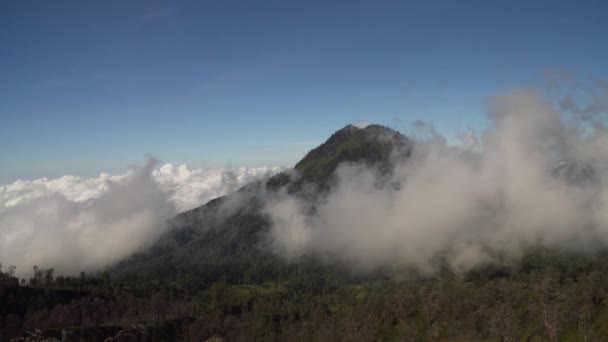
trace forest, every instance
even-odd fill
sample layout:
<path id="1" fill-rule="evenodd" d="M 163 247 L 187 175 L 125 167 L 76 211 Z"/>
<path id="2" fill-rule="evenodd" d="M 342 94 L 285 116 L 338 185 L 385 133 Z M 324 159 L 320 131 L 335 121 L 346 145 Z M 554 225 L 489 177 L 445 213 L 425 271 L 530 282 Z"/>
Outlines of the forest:
<path id="1" fill-rule="evenodd" d="M 30 279 L 17 279 L 13 265 L 3 269 L 0 278 L 0 340 L 5 341 L 281 341 L 550 341 L 608 341 L 608 253 L 589 256 L 543 248 L 528 249 L 520 261 L 507 265 L 487 264 L 461 274 L 446 269 L 433 275 L 380 272 L 364 275 L 309 259 L 288 264 L 278 259 L 254 263 L 212 264 L 174 270 L 168 274 L 142 273 L 111 274 L 107 272 L 69 277 L 55 276 L 53 270 L 34 266 Z"/>

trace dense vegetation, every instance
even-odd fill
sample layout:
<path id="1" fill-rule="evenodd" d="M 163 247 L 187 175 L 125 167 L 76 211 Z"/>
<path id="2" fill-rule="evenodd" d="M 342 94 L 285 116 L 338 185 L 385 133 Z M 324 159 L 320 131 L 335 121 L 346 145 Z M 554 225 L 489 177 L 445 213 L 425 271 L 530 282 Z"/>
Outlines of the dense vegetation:
<path id="1" fill-rule="evenodd" d="M 330 177 L 339 164 L 346 161 L 360 162 L 368 164 L 374 164 L 381 169 L 388 166 L 382 164 L 388 161 L 391 153 L 398 151 L 408 157 L 411 151 L 412 145 L 408 138 L 397 132 L 378 125 L 371 125 L 362 130 L 350 125 L 336 132 L 323 144 L 309 152 L 295 167 L 307 181 L 323 181 Z"/>
<path id="2" fill-rule="evenodd" d="M 0 339 L 4 340 L 40 329 L 39 335 L 74 340 L 101 341 L 120 332 L 136 336 L 136 340 L 159 341 L 172 340 L 201 341 L 214 337 L 226 340 L 270 340 L 335 341 L 370 340 L 446 341 L 608 341 L 608 256 L 587 257 L 544 249 L 530 250 L 518 264 L 507 266 L 486 265 L 460 276 L 447 271 L 433 276 L 416 276 L 411 274 L 404 280 L 380 274 L 362 276 L 307 260 L 294 264 L 270 262 L 264 265 L 238 264 L 181 269 L 164 278 L 151 274 L 111 275 L 107 273 L 74 277 L 54 277 L 52 270 L 35 268 L 31 280 L 19 282 L 13 275 L 14 269 L 2 272 L 0 291 Z"/>

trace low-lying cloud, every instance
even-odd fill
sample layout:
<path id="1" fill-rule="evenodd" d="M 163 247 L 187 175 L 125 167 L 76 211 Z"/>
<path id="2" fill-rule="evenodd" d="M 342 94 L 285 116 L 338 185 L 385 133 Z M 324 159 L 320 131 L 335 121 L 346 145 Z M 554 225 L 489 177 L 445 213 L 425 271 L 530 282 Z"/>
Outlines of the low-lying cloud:
<path id="1" fill-rule="evenodd" d="M 563 113 L 537 90 L 524 89 L 512 91 L 494 98 L 488 103 L 487 116 L 491 124 L 477 137 L 472 130 L 460 136 L 462 144 L 458 146 L 448 145 L 446 139 L 433 130 L 415 143 L 412 156 L 407 160 L 394 160 L 396 165 L 390 180 L 379 184 L 378 170 L 360 165 L 344 164 L 337 171 L 337 186 L 321 201 L 313 205 L 300 197 L 283 193 L 269 202 L 266 209 L 273 223 L 272 234 L 275 251 L 289 258 L 310 254 L 352 265 L 359 270 L 414 268 L 423 272 L 435 272 L 437 256 L 442 256 L 454 270 L 464 271 L 485 262 L 517 258 L 527 247 L 535 245 L 590 251 L 606 246 L 608 239 L 608 132 L 604 117 L 598 114 L 584 117 Z M 430 130 L 418 121 L 416 128 Z M 605 93 L 595 102 L 605 103 Z"/>
<path id="2" fill-rule="evenodd" d="M 41 179 L 30 181 L 20 181 L 0 187 L 0 263 L 17 265 L 17 273 L 22 276 L 30 274 L 32 266 L 53 267 L 59 274 L 72 274 L 82 271 L 98 270 L 154 243 L 166 228 L 165 221 L 177 213 L 201 205 L 214 198 L 229 193 L 250 182 L 277 173 L 281 168 L 189 169 L 186 165 L 176 166 L 168 164 L 158 167 L 157 162 L 151 159 L 144 166 L 136 167 L 121 175 L 111 175 L 103 173 L 98 178 L 84 179 L 72 176 L 66 176 L 56 179 Z"/>

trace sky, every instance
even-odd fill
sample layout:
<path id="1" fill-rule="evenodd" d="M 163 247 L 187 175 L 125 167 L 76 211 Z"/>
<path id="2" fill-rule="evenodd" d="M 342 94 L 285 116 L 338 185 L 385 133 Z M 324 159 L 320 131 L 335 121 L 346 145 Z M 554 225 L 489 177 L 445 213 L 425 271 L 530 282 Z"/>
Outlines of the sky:
<path id="1" fill-rule="evenodd" d="M 150 155 L 167 163 L 186 164 L 196 168 L 290 166 L 335 131 L 348 124 L 367 121 L 386 125 L 406 132 L 414 120 L 429 121 L 448 136 L 484 125 L 484 107 L 489 96 L 510 88 L 525 85 L 543 87 L 543 73 L 550 68 L 568 70 L 582 76 L 608 77 L 608 3 L 601 1 L 169 1 L 22 1 L 0 1 L 0 184 L 26 179 L 72 175 L 91 177 L 103 172 L 121 172 Z"/>

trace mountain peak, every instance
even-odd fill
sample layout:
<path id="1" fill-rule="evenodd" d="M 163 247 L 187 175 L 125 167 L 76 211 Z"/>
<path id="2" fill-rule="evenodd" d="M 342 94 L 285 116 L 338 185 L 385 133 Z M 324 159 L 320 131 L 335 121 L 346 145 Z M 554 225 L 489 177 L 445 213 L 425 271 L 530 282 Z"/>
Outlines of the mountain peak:
<path id="1" fill-rule="evenodd" d="M 408 155 L 411 149 L 411 143 L 409 139 L 400 133 L 387 127 L 375 124 L 369 124 L 361 128 L 350 124 L 332 134 L 323 144 L 309 152 L 301 161 L 296 164 L 295 169 L 302 173 L 304 179 L 317 181 L 328 178 L 342 161 L 361 162 L 369 164 L 387 163 L 392 152 L 398 149 Z"/>
<path id="2" fill-rule="evenodd" d="M 258 182 L 251 183 L 234 193 L 213 200 L 202 206 L 180 214 L 170 221 L 171 229 L 150 249 L 123 261 L 114 267 L 113 271 L 119 273 L 137 270 L 154 270 L 165 273 L 184 265 L 219 265 L 223 268 L 227 265 L 239 265 L 245 260 L 272 260 L 272 256 L 260 249 L 258 244 L 265 243 L 270 223 L 262 211 L 263 201 L 258 195 L 260 188 L 265 185 L 267 190 L 275 191 L 287 185 L 295 192 L 301 189 L 301 182 L 292 182 L 290 176 L 284 173 L 280 173 L 268 179 L 266 183 Z M 410 155 L 413 146 L 410 140 L 399 132 L 380 125 L 369 125 L 364 128 L 359 128 L 353 125 L 348 125 L 333 134 L 322 144 L 308 153 L 295 167 L 302 175 L 304 181 L 311 181 L 324 186 L 341 162 L 355 162 L 375 166 L 382 170 L 390 169 L 392 159 Z"/>

